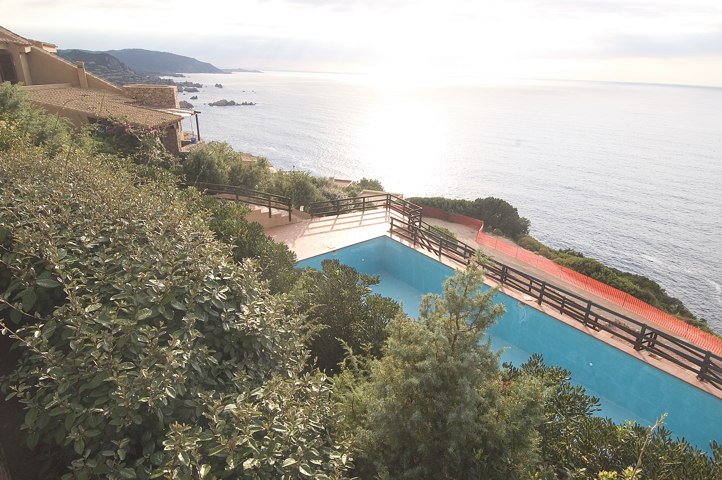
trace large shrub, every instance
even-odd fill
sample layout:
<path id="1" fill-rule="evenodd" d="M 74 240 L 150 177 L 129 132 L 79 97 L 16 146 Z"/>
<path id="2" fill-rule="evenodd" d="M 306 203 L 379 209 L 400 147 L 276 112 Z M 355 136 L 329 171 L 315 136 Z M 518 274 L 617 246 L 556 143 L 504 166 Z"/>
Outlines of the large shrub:
<path id="1" fill-rule="evenodd" d="M 451 212 L 479 219 L 484 221 L 485 231 L 495 232 L 514 239 L 529 234 L 530 222 L 527 218 L 519 216 L 517 209 L 507 202 L 501 199 L 493 197 L 479 198 L 474 200 L 452 199 L 440 197 L 413 197 L 408 199 L 413 203 L 442 209 Z"/>
<path id="2" fill-rule="evenodd" d="M 125 157 L 140 165 L 155 167 L 179 173 L 178 159 L 166 149 L 161 140 L 162 130 L 132 124 L 122 119 L 103 119 L 87 128 L 87 138 L 92 141 L 92 149 L 97 152 Z"/>
<path id="3" fill-rule="evenodd" d="M 472 268 L 447 280 L 444 286 L 444 296 L 430 295 L 423 298 L 419 321 L 399 318 L 388 325 L 389 336 L 382 359 L 371 361 L 362 374 L 349 381 L 353 369 L 347 370 L 337 380 L 339 398 L 351 428 L 357 430 L 359 474 L 364 478 L 426 479 L 433 478 L 447 479 L 466 478 L 503 479 L 522 478 L 536 466 L 538 434 L 535 427 L 542 421 L 542 391 L 536 379 L 522 378 L 504 383 L 499 370 L 498 357 L 483 339 L 485 329 L 503 313 L 503 307 L 493 304 L 493 291 L 481 292 L 482 278 L 479 270 Z"/>
<path id="4" fill-rule="evenodd" d="M 574 385 L 568 371 L 560 368 L 545 365 L 541 356 L 533 355 L 529 360 L 518 368 L 506 363 L 503 369 L 503 377 L 508 383 L 524 377 L 531 377 L 542 383 L 547 391 L 544 403 L 544 420 L 538 427 L 542 440 L 540 444 L 542 461 L 539 472 L 546 472 L 547 476 L 540 475 L 536 478 L 603 478 L 674 479 L 690 478 L 701 479 L 722 478 L 722 451 L 716 443 L 712 443 L 713 457 L 709 456 L 683 440 L 674 439 L 670 431 L 658 425 L 648 427 L 633 423 L 616 424 L 609 419 L 592 415 L 599 410 L 599 399 L 591 396 L 579 385 Z M 632 470 L 637 475 L 632 477 L 604 476 L 606 471 L 618 474 Z"/>
<path id="5" fill-rule="evenodd" d="M 199 182 L 239 186 L 250 189 L 265 189 L 268 183 L 271 172 L 269 162 L 264 158 L 260 158 L 255 161 L 244 161 L 242 155 L 225 142 L 210 142 L 198 146 L 192 149 L 183 165 L 183 171 L 188 182 L 193 183 Z"/>
<path id="6" fill-rule="evenodd" d="M 135 178 L 110 160 L 104 162 L 76 153 L 61 162 L 47 159 L 40 150 L 16 149 L 0 153 L 0 293 L 4 333 L 12 335 L 22 354 L 15 371 L 3 380 L 4 390 L 25 406 L 23 440 L 36 451 L 37 461 L 49 459 L 66 478 L 201 478 L 342 477 L 348 461 L 344 440 L 332 434 L 337 420 L 329 402 L 330 386 L 323 375 L 307 373 L 302 319 L 284 314 L 284 298 L 269 295 L 250 264 L 239 266 L 229 258 L 229 249 L 215 240 L 201 217 L 190 213 L 178 190 Z"/>
<path id="7" fill-rule="evenodd" d="M 303 206 L 308 207 L 311 203 L 326 200 L 322 190 L 323 186 L 328 183 L 328 179 L 321 179 L 311 176 L 308 172 L 300 171 L 278 171 L 273 175 L 269 189 L 273 193 L 291 198 L 292 205 L 296 208 Z"/>
<path id="8" fill-rule="evenodd" d="M 0 84 L 0 152 L 8 149 L 24 140 L 33 145 L 42 146 L 46 149 L 49 155 L 56 155 L 70 144 L 72 131 L 70 125 L 66 119 L 57 115 L 52 116 L 33 106 L 29 100 L 27 93 L 18 86 L 5 82 Z"/>
<path id="9" fill-rule="evenodd" d="M 290 290 L 299 274 L 295 268 L 296 259 L 295 255 L 286 244 L 276 242 L 265 234 L 262 226 L 255 222 L 248 222 L 245 218 L 249 209 L 242 203 L 230 202 L 207 196 L 193 194 L 194 190 L 189 190 L 187 202 L 193 211 L 197 212 L 203 216 L 216 238 L 231 246 L 232 258 L 238 262 L 245 262 L 253 258 L 255 266 L 259 269 L 262 279 L 267 280 L 272 293 L 284 292 Z"/>
<path id="10" fill-rule="evenodd" d="M 305 269 L 295 287 L 293 296 L 297 303 L 297 308 L 306 315 L 316 331 L 310 343 L 311 353 L 318 368 L 327 373 L 336 373 L 348 347 L 357 352 L 363 351 L 371 355 L 379 356 L 387 336 L 386 325 L 402 311 L 399 304 L 391 299 L 371 292 L 370 286 L 378 284 L 378 277 L 361 274 L 353 268 L 342 264 L 336 259 L 323 261 L 321 270 Z"/>

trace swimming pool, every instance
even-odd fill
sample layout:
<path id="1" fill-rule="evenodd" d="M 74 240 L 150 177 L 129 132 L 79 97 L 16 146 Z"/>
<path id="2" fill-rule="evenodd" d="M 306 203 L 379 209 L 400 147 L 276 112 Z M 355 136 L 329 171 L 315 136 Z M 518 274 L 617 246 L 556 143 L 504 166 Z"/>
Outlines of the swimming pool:
<path id="1" fill-rule="evenodd" d="M 596 414 L 611 418 L 616 422 L 632 420 L 644 425 L 651 425 L 664 413 L 668 413 L 665 426 L 674 433 L 707 452 L 711 452 L 709 444 L 711 440 L 722 441 L 722 400 L 690 385 L 502 293 L 497 293 L 496 299 L 505 306 L 506 312 L 488 332 L 493 349 L 504 349 L 501 360 L 518 365 L 527 360 L 531 353 L 541 353 L 547 364 L 560 366 L 570 371 L 574 382 L 585 387 L 588 393 L 600 398 L 602 410 Z M 321 260 L 333 258 L 366 274 L 380 275 L 381 282 L 372 289 L 377 293 L 402 301 L 405 313 L 413 317 L 417 316 L 421 296 L 426 293 L 441 293 L 443 281 L 454 272 L 451 268 L 392 239 L 384 236 L 298 262 L 299 267 L 321 268 Z"/>

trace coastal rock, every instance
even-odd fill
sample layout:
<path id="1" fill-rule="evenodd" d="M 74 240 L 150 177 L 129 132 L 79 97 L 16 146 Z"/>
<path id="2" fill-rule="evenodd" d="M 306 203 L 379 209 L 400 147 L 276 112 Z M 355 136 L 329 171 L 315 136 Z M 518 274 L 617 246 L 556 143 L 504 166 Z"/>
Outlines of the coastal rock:
<path id="1" fill-rule="evenodd" d="M 217 83 L 216 82 L 215 87 L 219 88 L 223 88 L 223 85 L 219 83 Z"/>
<path id="2" fill-rule="evenodd" d="M 209 103 L 209 106 L 234 106 L 238 104 L 232 100 L 222 99 L 217 101 Z"/>
<path id="3" fill-rule="evenodd" d="M 207 105 L 212 106 L 248 106 L 257 105 L 253 102 L 245 102 L 238 103 L 233 100 L 230 100 L 222 99 L 215 102 L 212 102 Z"/>
<path id="4" fill-rule="evenodd" d="M 182 109 L 193 109 L 194 107 L 191 103 L 184 100 L 181 100 L 179 103 L 179 107 Z"/>
<path id="5" fill-rule="evenodd" d="M 192 96 L 189 98 L 192 100 L 197 100 L 198 98 L 198 96 L 196 95 Z"/>

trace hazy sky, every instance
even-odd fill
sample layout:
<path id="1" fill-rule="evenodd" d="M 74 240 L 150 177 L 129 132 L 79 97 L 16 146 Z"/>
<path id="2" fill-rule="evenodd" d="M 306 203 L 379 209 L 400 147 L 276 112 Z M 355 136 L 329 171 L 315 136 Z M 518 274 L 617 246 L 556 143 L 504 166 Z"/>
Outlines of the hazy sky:
<path id="1" fill-rule="evenodd" d="M 58 44 L 60 48 L 106 49 L 135 47 L 162 50 L 195 57 L 221 67 L 374 73 L 392 78 L 430 78 L 440 74 L 521 78 L 554 78 L 722 85 L 722 0 L 207 0 L 0 0 L 3 25 L 18 34 Z"/>

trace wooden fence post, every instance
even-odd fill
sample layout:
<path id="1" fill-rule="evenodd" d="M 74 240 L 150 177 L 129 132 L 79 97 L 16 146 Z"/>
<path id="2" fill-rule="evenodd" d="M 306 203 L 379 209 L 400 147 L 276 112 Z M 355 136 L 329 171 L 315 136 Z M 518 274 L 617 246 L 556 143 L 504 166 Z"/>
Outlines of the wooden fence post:
<path id="1" fill-rule="evenodd" d="M 647 325 L 643 325 L 642 328 L 637 336 L 634 347 L 635 350 L 642 350 L 643 348 L 643 341 L 646 334 L 647 329 Z"/>
<path id="2" fill-rule="evenodd" d="M 709 370 L 711 359 L 711 352 L 707 350 L 705 357 L 698 373 L 697 378 L 703 381 L 705 381 L 707 372 Z"/>
<path id="3" fill-rule="evenodd" d="M 543 297 L 545 292 L 546 286 L 546 282 L 542 281 L 540 290 L 539 295 L 537 299 L 537 302 L 540 306 L 543 302 Z"/>

